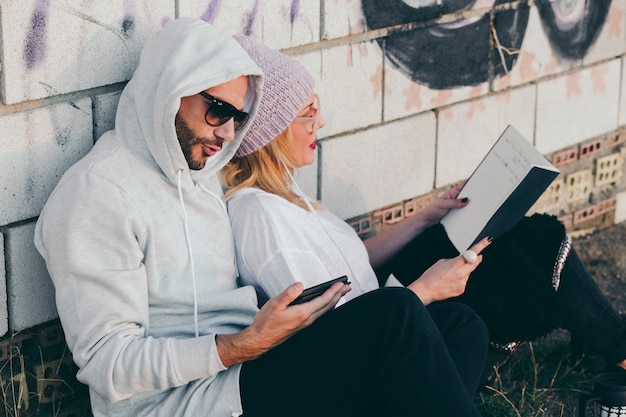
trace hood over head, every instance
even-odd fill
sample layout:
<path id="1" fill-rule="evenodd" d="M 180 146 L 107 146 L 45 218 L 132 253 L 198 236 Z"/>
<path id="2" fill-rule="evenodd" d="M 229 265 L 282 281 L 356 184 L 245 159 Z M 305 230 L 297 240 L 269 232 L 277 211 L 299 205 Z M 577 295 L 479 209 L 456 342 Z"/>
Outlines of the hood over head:
<path id="1" fill-rule="evenodd" d="M 176 184 L 178 171 L 182 171 L 182 188 L 187 191 L 196 182 L 202 182 L 213 177 L 233 156 L 256 114 L 260 99 L 262 84 L 262 72 L 236 41 L 229 35 L 201 20 L 192 18 L 181 18 L 170 22 L 147 42 L 142 51 L 139 62 L 134 74 L 121 95 L 118 107 L 114 134 L 118 140 L 129 146 L 141 158 L 158 167 L 171 183 Z M 211 87 L 230 81 L 243 75 L 249 76 L 244 110 L 251 114 L 244 126 L 236 132 L 233 142 L 225 142 L 221 151 L 209 158 L 204 168 L 198 171 L 190 170 L 182 151 L 176 134 L 174 121 L 182 97 L 191 96 Z"/>

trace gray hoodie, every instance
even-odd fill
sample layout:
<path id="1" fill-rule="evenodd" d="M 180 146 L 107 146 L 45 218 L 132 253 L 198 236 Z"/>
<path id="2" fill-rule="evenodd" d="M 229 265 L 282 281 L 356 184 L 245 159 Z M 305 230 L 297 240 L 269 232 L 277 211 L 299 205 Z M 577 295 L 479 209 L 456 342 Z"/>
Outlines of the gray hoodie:
<path id="1" fill-rule="evenodd" d="M 185 18 L 170 22 L 144 46 L 137 70 L 122 93 L 118 107 L 115 130 L 103 134 L 90 153 L 65 173 L 43 209 L 36 227 L 35 244 L 45 260 L 56 290 L 56 303 L 69 348 L 79 369 L 78 379 L 89 385 L 94 416 L 227 416 L 241 414 L 238 379 L 240 366 L 224 367 L 217 354 L 215 336 L 220 333 L 234 333 L 249 325 L 258 310 L 254 288 L 237 286 L 233 239 L 216 172 L 232 157 L 248 125 L 199 171 L 190 171 L 175 134 L 174 121 L 181 98 L 244 75 L 250 75 L 245 109 L 255 116 L 262 85 L 261 71 L 232 38 L 200 20 Z"/>

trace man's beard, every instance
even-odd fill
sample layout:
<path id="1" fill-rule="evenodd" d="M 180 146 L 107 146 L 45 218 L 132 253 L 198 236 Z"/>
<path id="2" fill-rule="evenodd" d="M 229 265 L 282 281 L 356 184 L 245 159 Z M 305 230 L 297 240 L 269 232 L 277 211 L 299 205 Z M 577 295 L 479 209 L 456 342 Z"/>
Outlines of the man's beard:
<path id="1" fill-rule="evenodd" d="M 194 159 L 192 151 L 192 146 L 199 144 L 213 142 L 204 138 L 196 136 L 191 130 L 188 125 L 181 116 L 177 113 L 175 117 L 175 129 L 182 151 L 190 169 L 195 170 L 199 170 L 203 169 L 209 156 L 203 154 L 204 158 L 201 160 Z M 218 139 L 216 142 L 220 144 L 222 141 Z"/>

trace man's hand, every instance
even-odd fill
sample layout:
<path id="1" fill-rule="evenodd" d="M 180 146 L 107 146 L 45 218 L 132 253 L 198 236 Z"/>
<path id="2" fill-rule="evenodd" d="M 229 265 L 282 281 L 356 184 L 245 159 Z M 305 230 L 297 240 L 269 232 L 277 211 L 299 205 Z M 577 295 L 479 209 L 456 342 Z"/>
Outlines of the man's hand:
<path id="1" fill-rule="evenodd" d="M 291 285 L 278 295 L 272 298 L 263 306 L 255 317 L 252 324 L 237 334 L 227 335 L 217 335 L 216 342 L 219 356 L 225 366 L 229 366 L 257 358 L 267 351 L 281 343 L 302 329 L 310 325 L 319 317 L 334 307 L 342 296 L 352 289 L 347 285 L 340 283 L 336 283 L 320 296 L 308 302 L 296 305 L 289 306 L 302 292 L 304 288 L 302 283 L 298 282 Z"/>

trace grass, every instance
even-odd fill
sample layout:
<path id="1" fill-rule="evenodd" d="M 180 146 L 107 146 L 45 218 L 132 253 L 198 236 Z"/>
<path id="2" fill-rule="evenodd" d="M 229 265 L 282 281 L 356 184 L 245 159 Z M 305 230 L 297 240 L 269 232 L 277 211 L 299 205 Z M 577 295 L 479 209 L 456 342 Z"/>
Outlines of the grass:
<path id="1" fill-rule="evenodd" d="M 76 369 L 69 357 L 69 352 L 62 338 L 54 331 L 60 324 L 54 323 L 11 335 L 9 339 L 2 341 L 2 350 L 4 360 L 0 361 L 0 400 L 4 406 L 4 410 L 0 409 L 0 417 L 34 417 L 85 416 L 90 415 L 86 387 L 78 382 L 75 377 Z"/>
<path id="2" fill-rule="evenodd" d="M 569 335 L 565 332 L 558 331 L 542 339 L 522 346 L 510 359 L 507 363 L 495 369 L 491 382 L 477 394 L 477 402 L 484 417 L 566 417 L 584 416 L 584 404 L 593 395 L 593 376 L 590 370 L 583 365 L 583 356 L 571 352 Z"/>

